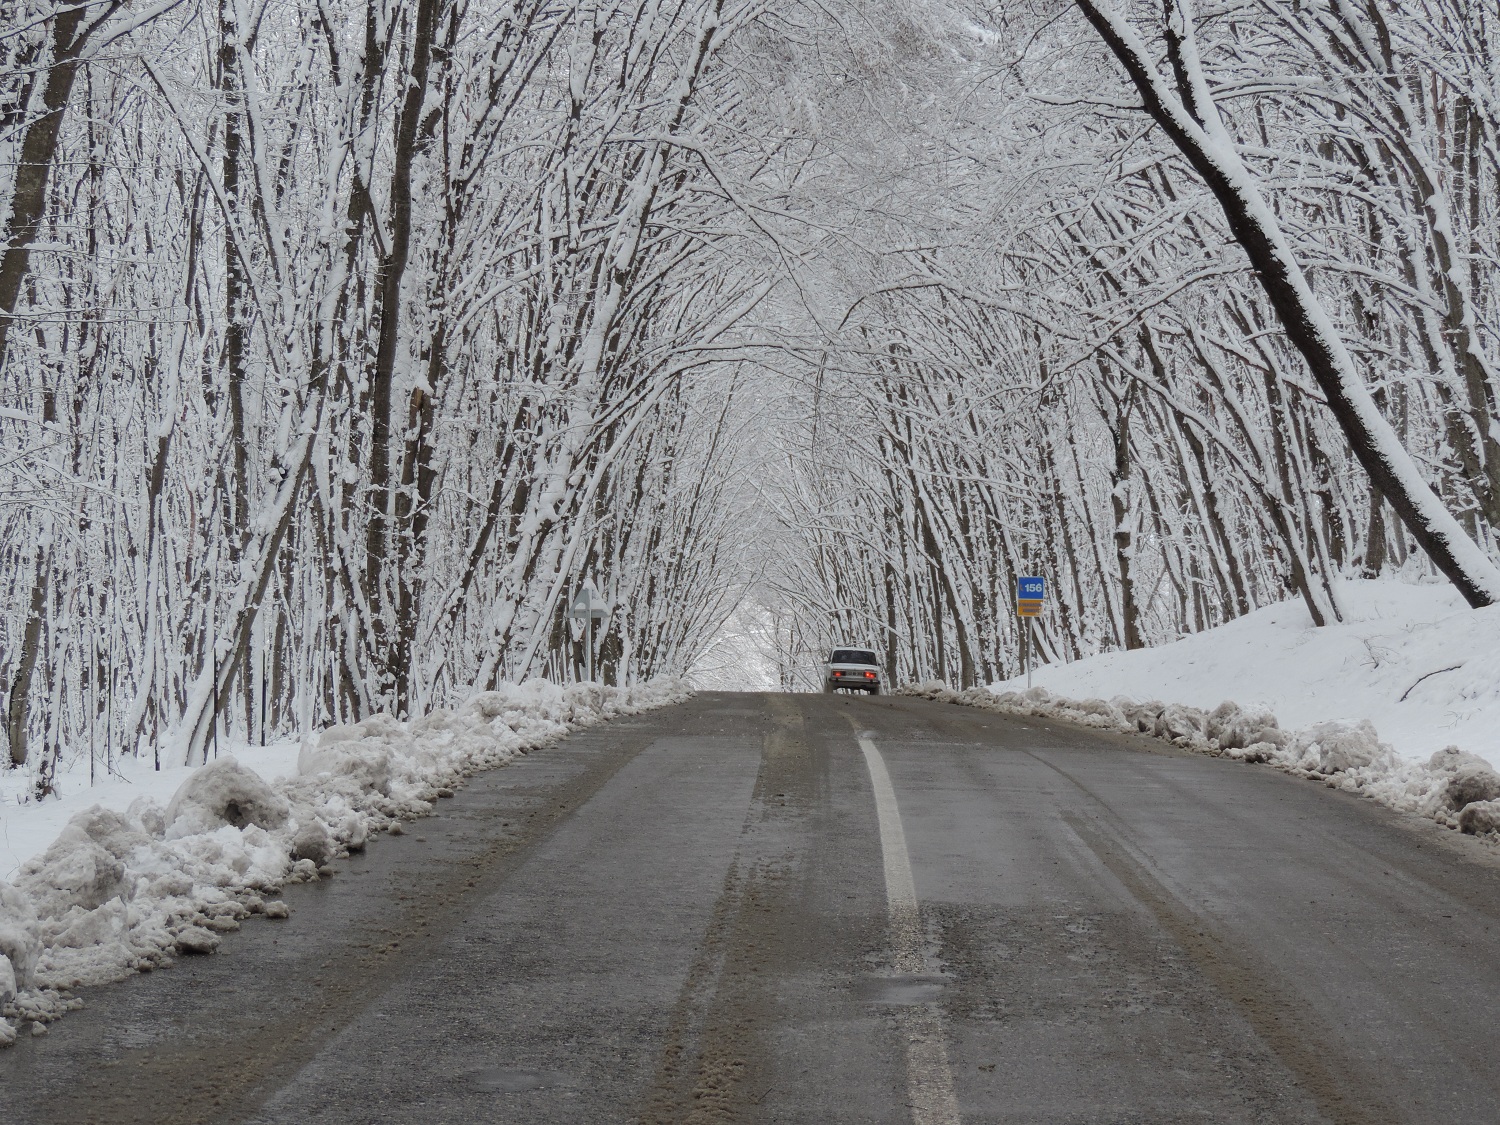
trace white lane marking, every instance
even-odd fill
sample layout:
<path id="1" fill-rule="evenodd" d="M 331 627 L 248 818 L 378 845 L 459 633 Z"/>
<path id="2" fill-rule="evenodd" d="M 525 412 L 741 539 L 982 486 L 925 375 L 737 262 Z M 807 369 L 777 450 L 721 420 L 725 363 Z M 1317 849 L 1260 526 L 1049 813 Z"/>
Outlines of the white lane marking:
<path id="1" fill-rule="evenodd" d="M 872 782 L 881 841 L 892 946 L 898 973 L 922 974 L 926 969 L 917 898 L 898 802 L 882 755 L 872 740 L 861 733 L 858 740 Z M 898 1018 L 907 1038 L 908 1090 L 914 1125 L 959 1125 L 960 1117 L 947 1053 L 941 1013 L 935 1004 L 917 1004 L 898 1009 Z"/>
<path id="2" fill-rule="evenodd" d="M 888 910 L 897 971 L 905 973 L 922 973 L 924 966 L 916 893 L 898 804 L 883 757 L 871 739 L 861 736 L 858 741 L 866 762 L 875 796 L 878 824 L 882 847 Z"/>

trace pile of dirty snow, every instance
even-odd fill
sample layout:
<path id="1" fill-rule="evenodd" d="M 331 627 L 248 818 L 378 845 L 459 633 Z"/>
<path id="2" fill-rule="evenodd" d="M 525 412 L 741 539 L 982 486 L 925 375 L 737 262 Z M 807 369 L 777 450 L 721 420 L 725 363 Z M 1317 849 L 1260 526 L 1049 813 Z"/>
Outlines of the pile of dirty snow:
<path id="1" fill-rule="evenodd" d="M 289 883 L 316 879 L 333 859 L 363 848 L 370 835 L 427 813 L 469 776 L 556 740 L 573 729 L 680 701 L 691 693 L 681 680 L 625 688 L 530 682 L 478 695 L 462 707 L 406 723 L 383 716 L 322 732 L 315 742 L 265 753 L 224 754 L 203 766 L 180 771 L 170 800 L 117 780 L 96 790 L 103 798 L 77 810 L 46 844 L 24 822 L 48 823 L 60 801 L 6 808 L 4 830 L 20 868 L 0 884 L 0 1046 L 12 1044 L 22 1028 L 44 1035 L 48 1023 L 83 1004 L 75 990 L 170 964 L 181 953 L 210 953 L 251 914 L 284 919 L 290 911 L 273 896 Z M 97 792 L 78 784 L 66 802 L 75 805 Z M 286 776 L 270 776 L 266 763 L 279 764 Z"/>

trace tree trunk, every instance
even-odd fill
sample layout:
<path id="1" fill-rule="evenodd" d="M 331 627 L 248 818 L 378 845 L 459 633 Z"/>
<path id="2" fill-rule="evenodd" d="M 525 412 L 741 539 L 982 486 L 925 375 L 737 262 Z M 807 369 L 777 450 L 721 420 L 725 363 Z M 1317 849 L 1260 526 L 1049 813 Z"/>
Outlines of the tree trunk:
<path id="1" fill-rule="evenodd" d="M 46 206 L 47 185 L 58 144 L 61 128 L 78 69 L 80 55 L 98 21 L 79 31 L 88 7 L 81 5 L 62 9 L 53 17 L 53 53 L 42 96 L 43 113 L 27 125 L 21 145 L 4 254 L 0 261 L 0 369 L 4 368 L 11 326 L 29 268 L 29 251 L 39 232 Z M 109 11 L 119 6 L 111 3 Z"/>
<path id="2" fill-rule="evenodd" d="M 410 63 L 396 129 L 390 185 L 389 247 L 379 266 L 375 318 L 378 328 L 377 354 L 370 380 L 371 400 L 370 496 L 366 532 L 365 596 L 372 611 L 372 624 L 380 651 L 372 654 L 395 712 L 403 716 L 409 703 L 410 669 L 404 658 L 404 646 L 387 635 L 385 564 L 390 554 L 391 481 L 394 377 L 400 340 L 402 285 L 410 255 L 412 224 L 412 177 L 421 129 L 421 111 L 426 92 L 439 0 L 417 0 Z"/>
<path id="3" fill-rule="evenodd" d="M 1136 592 L 1134 561 L 1135 545 L 1128 501 L 1124 495 L 1129 486 L 1130 474 L 1130 462 L 1127 432 L 1122 418 L 1120 429 L 1115 436 L 1115 461 L 1112 477 L 1114 487 L 1111 491 L 1111 504 L 1115 523 L 1114 538 L 1121 593 L 1122 640 L 1126 650 L 1135 650 L 1145 647 L 1140 630 L 1140 609 Z"/>
<path id="4" fill-rule="evenodd" d="M 1379 577 L 1387 561 L 1386 527 L 1383 509 L 1383 500 L 1377 488 L 1372 485 L 1369 496 L 1369 517 L 1364 554 L 1361 570 L 1363 577 L 1372 579 Z"/>
<path id="5" fill-rule="evenodd" d="M 27 733 L 30 688 L 40 645 L 41 628 L 48 588 L 48 548 L 41 544 L 36 551 L 36 569 L 18 665 L 9 691 L 7 721 L 11 766 L 23 766 L 28 758 Z"/>

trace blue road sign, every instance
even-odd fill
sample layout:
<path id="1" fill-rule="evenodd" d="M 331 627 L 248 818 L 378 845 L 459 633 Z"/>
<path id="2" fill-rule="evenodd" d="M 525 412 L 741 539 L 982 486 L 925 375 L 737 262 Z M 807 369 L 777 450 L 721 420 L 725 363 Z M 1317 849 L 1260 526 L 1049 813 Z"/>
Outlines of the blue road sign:
<path id="1" fill-rule="evenodd" d="M 1041 600 L 1045 598 L 1045 579 L 1041 577 L 1017 577 L 1017 600 Z"/>

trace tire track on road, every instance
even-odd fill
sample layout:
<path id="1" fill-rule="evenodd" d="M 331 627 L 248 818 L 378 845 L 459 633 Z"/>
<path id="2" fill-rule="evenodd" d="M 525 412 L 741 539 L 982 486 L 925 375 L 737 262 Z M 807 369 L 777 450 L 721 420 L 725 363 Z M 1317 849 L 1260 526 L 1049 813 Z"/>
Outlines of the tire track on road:
<path id="1" fill-rule="evenodd" d="M 1363 1066 L 1341 1049 L 1337 1037 L 1312 1008 L 1291 991 L 1273 982 L 1274 970 L 1260 958 L 1242 948 L 1167 887 L 1127 843 L 1125 833 L 1105 801 L 1071 773 L 1035 752 L 1025 753 L 1067 781 L 1101 814 L 1092 820 L 1074 811 L 1063 810 L 1060 817 L 1095 857 L 1150 914 L 1215 989 L 1239 1011 L 1265 1045 L 1295 1077 L 1323 1116 L 1336 1125 L 1396 1125 L 1400 1120 L 1376 1094 Z"/>
<path id="2" fill-rule="evenodd" d="M 774 726 L 764 737 L 761 764 L 741 831 L 742 845 L 728 872 L 698 954 L 679 993 L 666 1033 L 661 1063 L 635 1120 L 642 1125 L 699 1125 L 740 1120 L 769 1094 L 763 1078 L 770 1071 L 763 1038 L 777 1018 L 772 983 L 779 969 L 799 956 L 797 945 L 806 938 L 788 923 L 797 916 L 787 877 L 806 857 L 786 830 L 802 818 L 817 789 L 811 774 L 811 749 L 805 740 L 801 712 L 773 696 L 770 705 Z"/>

